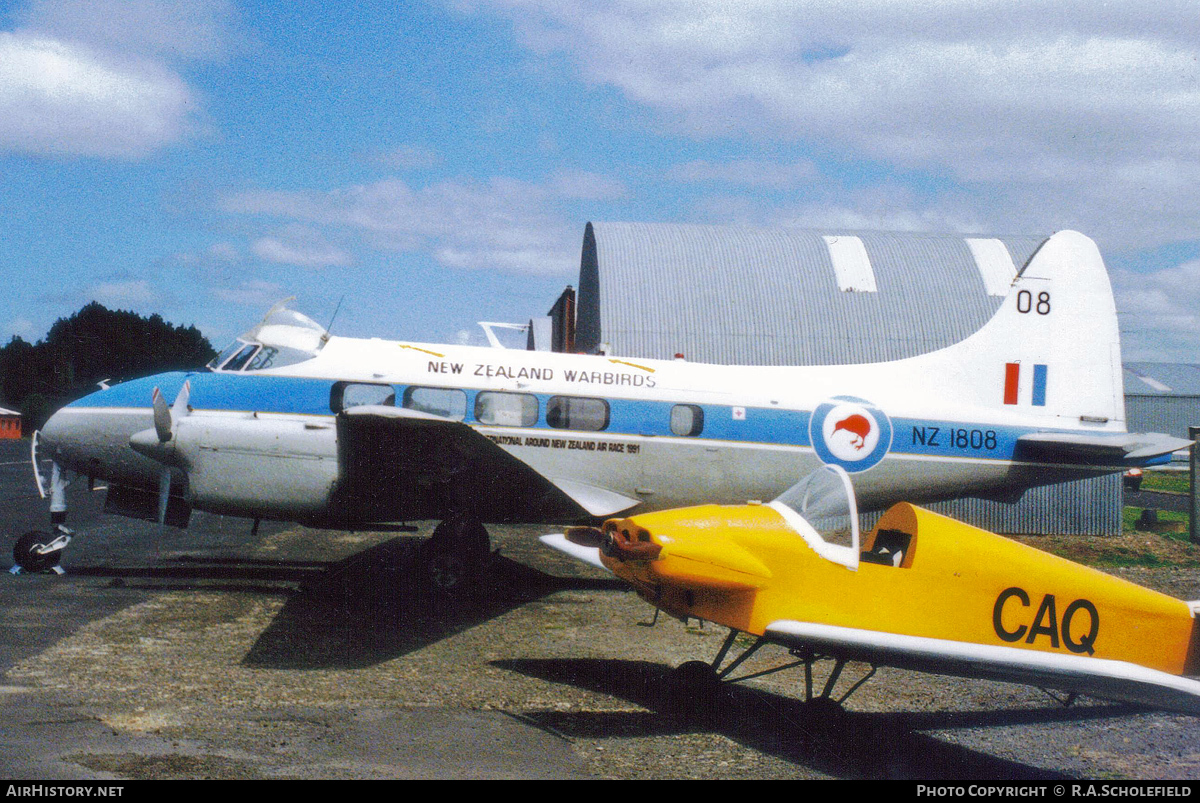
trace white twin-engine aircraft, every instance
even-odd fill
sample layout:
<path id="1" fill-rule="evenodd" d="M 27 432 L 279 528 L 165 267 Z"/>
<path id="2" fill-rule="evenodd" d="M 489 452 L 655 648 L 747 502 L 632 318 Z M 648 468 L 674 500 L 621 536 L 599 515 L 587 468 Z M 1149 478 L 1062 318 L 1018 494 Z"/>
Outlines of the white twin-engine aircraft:
<path id="1" fill-rule="evenodd" d="M 1187 440 L 1126 432 L 1117 320 L 1108 278 L 1099 251 L 1088 237 L 1064 230 L 1048 239 L 1015 279 L 999 312 L 974 335 L 950 347 L 908 359 L 874 364 L 797 367 L 735 366 L 335 337 L 304 316 L 278 307 L 201 372 L 160 374 L 102 389 L 57 411 L 35 439 L 35 455 L 52 458 L 51 515 L 56 532 L 27 536 L 14 554 L 20 567 L 53 569 L 66 542 L 64 488 L 67 471 L 109 481 L 107 511 L 183 525 L 193 510 L 343 529 L 398 529 L 413 520 L 439 520 L 429 551 L 438 559 L 469 567 L 488 552 L 485 523 L 587 521 L 705 502 L 732 503 L 773 498 L 820 464 L 838 465 L 851 474 L 862 509 L 964 496 L 1013 500 L 1027 488 L 1164 461 Z"/>

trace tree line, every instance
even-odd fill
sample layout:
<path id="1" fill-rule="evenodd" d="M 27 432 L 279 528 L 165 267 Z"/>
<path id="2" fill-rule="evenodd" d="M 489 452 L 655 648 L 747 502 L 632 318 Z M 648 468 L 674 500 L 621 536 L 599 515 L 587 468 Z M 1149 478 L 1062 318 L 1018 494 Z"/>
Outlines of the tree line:
<path id="1" fill-rule="evenodd" d="M 132 312 L 111 310 L 93 301 L 71 316 L 57 320 L 43 340 L 32 344 L 15 335 L 0 351 L 0 405 L 21 411 L 26 433 L 40 427 L 53 411 L 70 401 L 96 389 L 99 382 L 113 383 L 168 370 L 193 370 L 202 367 L 216 355 L 210 343 L 195 326 L 174 326 L 157 314 L 145 317 Z"/>

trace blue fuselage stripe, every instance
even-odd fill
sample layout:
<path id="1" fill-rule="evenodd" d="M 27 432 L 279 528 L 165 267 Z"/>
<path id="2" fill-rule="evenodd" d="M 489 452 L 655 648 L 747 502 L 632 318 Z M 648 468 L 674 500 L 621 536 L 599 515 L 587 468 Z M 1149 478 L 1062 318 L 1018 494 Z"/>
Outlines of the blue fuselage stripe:
<path id="1" fill-rule="evenodd" d="M 191 381 L 190 405 L 195 409 L 223 411 L 249 411 L 309 415 L 331 415 L 330 398 L 335 381 L 328 379 L 216 373 L 162 374 L 117 385 L 70 403 L 74 408 L 150 408 L 153 388 L 159 387 L 167 400 L 173 400 L 186 378 Z M 1018 436 L 1035 430 L 1010 426 L 978 425 L 922 419 L 892 418 L 893 437 L 890 452 L 910 455 L 1011 460 Z M 735 418 L 735 407 L 701 404 L 705 417 L 701 439 L 792 447 L 811 447 L 809 432 L 811 411 L 770 408 L 744 408 L 744 418 Z M 607 398 L 610 410 L 609 425 L 604 431 L 575 433 L 596 436 L 649 436 L 678 437 L 670 429 L 671 411 L 677 402 Z M 538 420 L 531 428 L 558 431 L 545 423 L 546 402 L 553 394 L 535 393 L 539 403 Z M 480 424 L 473 417 L 475 397 L 482 389 L 462 388 L 467 396 L 467 424 Z M 396 399 L 402 399 L 405 385 L 396 385 Z"/>

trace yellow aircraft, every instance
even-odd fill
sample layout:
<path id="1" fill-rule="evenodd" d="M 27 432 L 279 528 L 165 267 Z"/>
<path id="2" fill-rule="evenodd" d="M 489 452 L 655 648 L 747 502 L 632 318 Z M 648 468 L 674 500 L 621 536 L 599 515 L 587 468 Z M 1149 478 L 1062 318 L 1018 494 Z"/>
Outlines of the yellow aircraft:
<path id="1" fill-rule="evenodd" d="M 618 575 L 655 607 L 681 619 L 698 618 L 731 628 L 729 637 L 711 665 L 693 661 L 681 667 L 692 680 L 723 679 L 763 644 L 782 644 L 805 666 L 807 698 L 812 700 L 812 663 L 822 657 L 836 660 L 820 698 L 827 702 L 847 660 L 881 666 L 1021 683 L 1078 694 L 1200 714 L 1200 682 L 1183 676 L 1200 673 L 1200 641 L 1194 621 L 1200 602 L 1184 602 L 904 502 L 892 506 L 864 538 L 860 538 L 853 487 L 841 467 L 825 466 L 770 503 L 733 506 L 706 505 L 609 520 L 600 528 L 576 528 L 541 538 L 547 545 Z M 758 640 L 725 668 L 720 667 L 739 632 L 758 636 Z M 835 702 L 843 702 L 863 681 Z"/>

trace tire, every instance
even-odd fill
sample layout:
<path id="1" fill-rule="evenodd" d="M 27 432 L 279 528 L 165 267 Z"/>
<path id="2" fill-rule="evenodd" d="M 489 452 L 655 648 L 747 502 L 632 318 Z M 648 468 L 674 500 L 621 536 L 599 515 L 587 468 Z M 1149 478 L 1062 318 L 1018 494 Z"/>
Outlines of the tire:
<path id="1" fill-rule="evenodd" d="M 461 552 L 474 562 L 481 563 L 490 555 L 490 541 L 487 531 L 480 522 L 466 516 L 458 515 L 446 519 L 439 523 L 432 534 L 430 541 L 438 543 L 441 549 L 452 549 Z"/>
<path id="2" fill-rule="evenodd" d="M 52 541 L 56 536 L 49 533 L 38 531 L 30 531 L 18 538 L 13 548 L 13 559 L 15 564 L 25 572 L 34 573 L 50 570 L 58 564 L 61 558 L 62 548 L 46 554 L 39 554 L 34 550 Z"/>
<path id="3" fill-rule="evenodd" d="M 432 538 L 420 546 L 418 558 L 424 589 L 434 596 L 445 599 L 469 598 L 478 586 L 482 570 L 482 562 L 473 554 L 451 539 Z"/>
<path id="4" fill-rule="evenodd" d="M 804 704 L 804 711 L 807 717 L 812 721 L 827 724 L 835 724 L 841 721 L 846 715 L 844 707 L 838 702 L 831 698 L 822 696 L 812 698 Z"/>
<path id="5" fill-rule="evenodd" d="M 709 723 L 717 716 L 722 686 L 716 672 L 710 664 L 702 661 L 689 661 L 677 667 L 669 673 L 665 679 L 666 691 L 666 702 L 670 713 L 684 721 L 695 723 Z"/>

